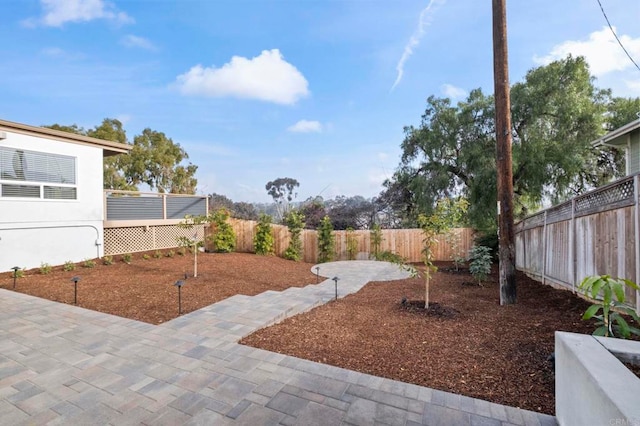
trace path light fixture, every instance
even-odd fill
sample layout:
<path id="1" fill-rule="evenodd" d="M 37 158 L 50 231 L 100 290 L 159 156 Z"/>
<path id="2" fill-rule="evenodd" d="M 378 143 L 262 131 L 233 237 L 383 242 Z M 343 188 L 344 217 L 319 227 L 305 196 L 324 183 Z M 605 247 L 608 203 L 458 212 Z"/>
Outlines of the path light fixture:
<path id="1" fill-rule="evenodd" d="M 179 315 L 181 315 L 181 287 L 186 283 L 182 280 L 177 280 L 174 285 L 178 287 L 178 297 L 179 311 Z"/>
<path id="2" fill-rule="evenodd" d="M 337 302 L 338 297 L 338 293 L 337 284 L 339 280 L 339 277 L 336 276 L 331 279 L 334 281 L 335 285 L 335 299 Z"/>
<path id="3" fill-rule="evenodd" d="M 16 282 L 17 274 L 21 267 L 15 266 L 11 268 L 13 271 L 13 289 L 17 288 L 16 287 Z"/>
<path id="4" fill-rule="evenodd" d="M 316 273 L 316 283 L 319 283 L 319 273 L 320 267 L 318 266 L 315 267 Z"/>
<path id="5" fill-rule="evenodd" d="M 77 305 L 77 283 L 82 279 L 78 276 L 73 276 L 70 281 L 72 281 L 74 284 L 74 305 Z"/>

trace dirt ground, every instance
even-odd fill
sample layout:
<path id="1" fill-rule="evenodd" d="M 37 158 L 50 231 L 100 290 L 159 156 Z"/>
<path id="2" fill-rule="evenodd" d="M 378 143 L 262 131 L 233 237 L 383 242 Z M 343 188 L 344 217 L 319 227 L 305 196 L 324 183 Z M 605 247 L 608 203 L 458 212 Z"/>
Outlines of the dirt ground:
<path id="1" fill-rule="evenodd" d="M 500 306 L 498 278 L 495 272 L 483 287 L 470 286 L 471 276 L 466 273 L 437 272 L 432 279 L 429 298 L 436 307 L 424 312 L 424 281 L 420 279 L 370 283 L 359 292 L 248 336 L 240 343 L 375 375 L 550 414 L 555 410 L 553 362 L 549 358 L 554 350 L 554 330 L 591 334 L 593 325 L 580 319 L 589 304 L 568 292 L 541 285 L 521 274 L 517 275 L 518 296 L 517 305 Z M 441 271 L 450 266 L 441 264 Z"/>
<path id="2" fill-rule="evenodd" d="M 86 268 L 83 262 L 76 264 L 74 271 L 64 271 L 62 266 L 55 267 L 50 273 L 42 275 L 39 268 L 26 271 L 25 277 L 16 279 L 16 291 L 64 303 L 74 304 L 74 285 L 70 278 L 78 275 L 77 305 L 85 308 L 155 324 L 165 322 L 178 316 L 178 289 L 174 284 L 179 280 L 186 281 L 181 290 L 182 314 L 190 312 L 237 294 L 255 295 L 268 290 L 282 290 L 294 286 L 300 287 L 316 282 L 316 276 L 311 273 L 312 264 L 287 260 L 273 256 L 258 256 L 246 253 L 198 253 L 198 276 L 194 278 L 194 254 L 167 256 L 168 250 L 132 254 L 131 264 L 124 263 L 121 256 L 114 256 L 112 265 L 104 265 L 100 259 L 95 259 L 95 268 Z M 0 288 L 13 289 L 13 272 L 0 274 Z"/>
<path id="3" fill-rule="evenodd" d="M 468 273 L 445 272 L 450 265 L 440 264 L 441 269 L 432 279 L 430 299 L 435 308 L 425 312 L 421 306 L 424 299 L 424 282 L 420 279 L 370 283 L 359 292 L 287 320 L 280 324 L 260 331 L 244 339 L 244 344 L 372 374 L 550 414 L 554 413 L 554 385 L 553 364 L 548 358 L 554 350 L 554 330 L 561 330 L 589 334 L 593 329 L 592 324 L 582 321 L 581 315 L 589 304 L 566 291 L 556 290 L 518 274 L 518 304 L 500 307 L 497 277 L 494 273 L 482 287 L 468 285 L 472 280 Z M 254 295 L 270 289 L 281 290 L 291 286 L 303 286 L 317 281 L 310 264 L 242 253 L 219 254 L 203 253 L 198 254 L 198 277 L 193 279 L 193 255 L 167 257 L 165 249 L 157 259 L 152 252 L 134 254 L 131 264 L 123 263 L 121 256 L 116 256 L 112 265 L 103 265 L 98 259 L 94 268 L 87 268 L 80 262 L 72 272 L 56 266 L 48 275 L 41 274 L 38 268 L 26 272 L 25 277 L 17 279 L 16 291 L 72 305 L 74 295 L 72 277 L 78 276 L 78 306 L 155 324 L 175 318 L 178 314 L 176 281 L 188 276 L 182 290 L 182 309 L 184 314 L 236 294 Z M 11 272 L 0 274 L 0 288 L 12 290 L 13 278 Z"/>

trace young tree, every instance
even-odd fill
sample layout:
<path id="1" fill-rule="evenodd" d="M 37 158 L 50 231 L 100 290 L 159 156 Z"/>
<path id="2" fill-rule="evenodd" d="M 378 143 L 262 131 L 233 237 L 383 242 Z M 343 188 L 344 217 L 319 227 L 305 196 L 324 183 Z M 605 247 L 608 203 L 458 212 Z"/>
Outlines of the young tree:
<path id="1" fill-rule="evenodd" d="M 424 276 L 425 280 L 425 309 L 429 309 L 429 290 L 431 274 L 437 271 L 437 267 L 433 263 L 434 259 L 433 252 L 433 247 L 438 241 L 437 239 L 438 235 L 446 233 L 456 222 L 458 222 L 466 210 L 466 200 L 462 199 L 450 199 L 446 198 L 438 201 L 431 216 L 422 214 L 417 218 L 424 235 L 422 253 L 425 266 Z"/>
<path id="2" fill-rule="evenodd" d="M 329 262 L 333 259 L 334 251 L 334 243 L 333 226 L 329 217 L 330 216 L 325 216 L 322 220 L 320 225 L 318 229 L 318 262 L 321 263 Z"/>
<path id="3" fill-rule="evenodd" d="M 297 261 L 301 260 L 303 253 L 303 248 L 301 238 L 301 234 L 305 225 L 304 221 L 305 217 L 300 211 L 293 209 L 286 214 L 284 221 L 288 228 L 290 233 L 290 242 L 284 254 L 284 258 L 290 260 Z"/>
<path id="4" fill-rule="evenodd" d="M 278 178 L 273 181 L 269 181 L 265 186 L 266 191 L 273 199 L 276 204 L 277 208 L 278 221 L 282 222 L 285 216 L 290 211 L 290 202 L 298 195 L 294 191 L 301 184 L 295 179 L 286 177 L 284 178 Z"/>
<path id="5" fill-rule="evenodd" d="M 261 214 L 257 225 L 254 240 L 255 253 L 259 255 L 266 255 L 273 254 L 274 250 L 274 238 L 271 225 L 271 217 L 265 214 Z"/>

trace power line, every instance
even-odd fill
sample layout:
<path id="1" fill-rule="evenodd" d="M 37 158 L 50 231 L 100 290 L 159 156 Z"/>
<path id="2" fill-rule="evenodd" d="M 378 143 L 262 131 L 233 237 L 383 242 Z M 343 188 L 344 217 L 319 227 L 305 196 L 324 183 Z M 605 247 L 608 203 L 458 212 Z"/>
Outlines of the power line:
<path id="1" fill-rule="evenodd" d="M 637 64 L 629 53 L 624 46 L 614 30 L 604 10 L 600 0 L 597 0 L 603 15 L 611 31 L 618 43 L 632 63 L 634 64 L 636 68 L 640 71 L 640 66 Z"/>

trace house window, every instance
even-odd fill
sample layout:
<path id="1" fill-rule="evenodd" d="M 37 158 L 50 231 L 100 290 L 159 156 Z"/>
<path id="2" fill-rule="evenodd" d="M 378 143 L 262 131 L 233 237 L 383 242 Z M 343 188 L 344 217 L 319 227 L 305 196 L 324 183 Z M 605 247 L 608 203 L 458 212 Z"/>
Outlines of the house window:
<path id="1" fill-rule="evenodd" d="M 76 157 L 10 148 L 0 147 L 0 197 L 49 199 L 66 200 L 77 200 L 76 175 Z"/>

